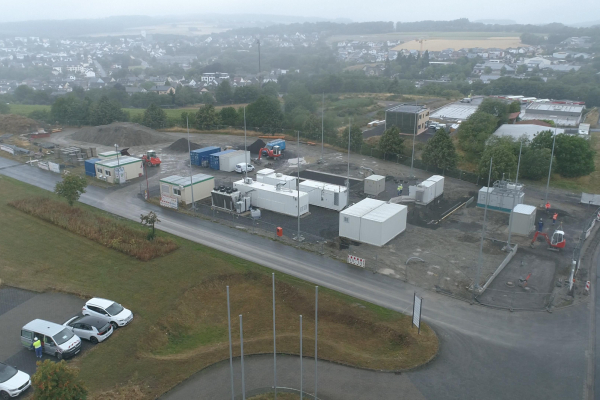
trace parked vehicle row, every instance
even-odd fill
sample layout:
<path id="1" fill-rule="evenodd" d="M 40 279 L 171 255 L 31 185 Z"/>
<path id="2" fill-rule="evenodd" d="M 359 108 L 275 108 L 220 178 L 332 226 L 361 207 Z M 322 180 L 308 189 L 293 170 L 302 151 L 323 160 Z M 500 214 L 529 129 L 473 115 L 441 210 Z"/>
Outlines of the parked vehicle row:
<path id="1" fill-rule="evenodd" d="M 93 298 L 86 302 L 82 309 L 82 316 L 74 316 L 61 325 L 53 322 L 38 319 L 34 319 L 21 328 L 21 342 L 24 347 L 30 350 L 41 347 L 41 352 L 55 357 L 59 360 L 71 358 L 80 352 L 82 344 L 81 339 L 85 339 L 95 344 L 102 342 L 112 335 L 115 329 L 128 325 L 133 319 L 133 313 L 116 302 L 100 298 Z M 4 400 L 15 397 L 25 391 L 31 384 L 30 376 L 24 372 L 0 362 L 0 400 Z"/>

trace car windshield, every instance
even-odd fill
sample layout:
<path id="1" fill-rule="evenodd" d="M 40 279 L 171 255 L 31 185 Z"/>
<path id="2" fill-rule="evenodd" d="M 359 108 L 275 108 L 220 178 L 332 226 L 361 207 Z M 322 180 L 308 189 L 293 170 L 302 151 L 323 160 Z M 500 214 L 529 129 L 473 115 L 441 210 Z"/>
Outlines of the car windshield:
<path id="1" fill-rule="evenodd" d="M 118 314 L 122 312 L 124 308 L 119 304 L 117 303 L 113 303 L 113 304 L 105 310 L 112 316 L 118 315 Z"/>
<path id="2" fill-rule="evenodd" d="M 70 340 L 74 335 L 72 331 L 66 328 L 59 333 L 53 336 L 53 339 L 57 345 L 60 345 Z"/>
<path id="3" fill-rule="evenodd" d="M 7 381 L 17 374 L 18 370 L 8 365 L 0 363 L 0 383 L 3 383 Z"/>

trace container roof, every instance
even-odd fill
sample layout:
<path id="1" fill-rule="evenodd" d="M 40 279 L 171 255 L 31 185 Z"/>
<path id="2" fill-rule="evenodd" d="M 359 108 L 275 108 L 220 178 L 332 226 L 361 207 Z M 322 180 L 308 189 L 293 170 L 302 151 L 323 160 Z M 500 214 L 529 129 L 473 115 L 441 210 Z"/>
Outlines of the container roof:
<path id="1" fill-rule="evenodd" d="M 381 206 L 386 203 L 383 201 L 368 198 L 361 201 L 342 211 L 341 214 L 353 216 L 360 217 Z"/>
<path id="2" fill-rule="evenodd" d="M 401 212 L 408 207 L 403 205 L 397 204 L 389 204 L 385 203 L 366 214 L 362 218 L 373 221 L 379 222 L 383 222 L 387 220 L 391 217 Z"/>
<path id="3" fill-rule="evenodd" d="M 97 162 L 96 164 L 106 167 L 113 168 L 111 167 L 116 167 L 137 162 L 142 162 L 142 160 L 138 158 L 128 156 L 125 156 L 117 158 L 112 158 L 108 160 L 104 161 Z"/>
<path id="4" fill-rule="evenodd" d="M 214 177 L 206 174 L 196 174 L 191 177 L 191 181 L 189 176 L 185 177 L 183 176 L 175 175 L 160 179 L 160 182 L 186 187 L 191 185 L 192 183 L 195 184 L 209 180 L 214 179 Z"/>
<path id="5" fill-rule="evenodd" d="M 386 179 L 385 178 L 385 176 L 377 175 L 371 175 L 368 177 L 364 178 L 364 180 L 377 181 Z"/>

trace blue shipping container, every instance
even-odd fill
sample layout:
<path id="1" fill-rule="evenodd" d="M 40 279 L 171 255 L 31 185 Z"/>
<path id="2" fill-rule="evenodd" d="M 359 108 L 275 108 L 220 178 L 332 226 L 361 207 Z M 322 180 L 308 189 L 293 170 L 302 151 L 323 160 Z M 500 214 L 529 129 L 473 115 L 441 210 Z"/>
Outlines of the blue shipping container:
<path id="1" fill-rule="evenodd" d="M 101 160 L 98 158 L 90 158 L 92 159 L 85 160 L 84 164 L 85 168 L 85 174 L 89 176 L 94 177 L 96 176 L 96 170 L 95 163 Z"/>
<path id="2" fill-rule="evenodd" d="M 266 144 L 266 147 L 271 150 L 275 146 L 279 146 L 281 151 L 284 151 L 286 147 L 286 143 L 284 139 L 278 139 L 271 141 Z"/>
<path id="3" fill-rule="evenodd" d="M 212 169 L 219 170 L 220 168 L 220 156 L 229 153 L 236 151 L 237 150 L 229 149 L 231 150 L 227 150 L 220 152 L 211 154 L 209 164 L 210 162 L 210 168 Z"/>
<path id="4" fill-rule="evenodd" d="M 198 166 L 202 165 L 204 161 L 208 161 L 210 155 L 221 151 L 221 148 L 216 146 L 207 147 L 191 151 L 190 154 L 191 159 L 191 163 Z"/>

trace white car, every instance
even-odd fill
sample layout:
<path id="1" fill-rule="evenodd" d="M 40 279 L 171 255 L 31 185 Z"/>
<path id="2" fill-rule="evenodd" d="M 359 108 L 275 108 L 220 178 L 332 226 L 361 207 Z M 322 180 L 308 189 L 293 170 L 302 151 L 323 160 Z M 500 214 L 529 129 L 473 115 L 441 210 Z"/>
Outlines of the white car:
<path id="1" fill-rule="evenodd" d="M 92 316 L 75 316 L 62 325 L 72 330 L 79 337 L 90 341 L 95 344 L 96 344 L 105 340 L 113 333 L 113 327 L 107 320 Z"/>
<path id="2" fill-rule="evenodd" d="M 114 301 L 100 298 L 93 298 L 86 302 L 86 303 L 82 309 L 82 314 L 102 318 L 111 324 L 114 329 L 125 326 L 133 320 L 133 313 Z"/>
<path id="3" fill-rule="evenodd" d="M 0 362 L 0 399 L 4 400 L 16 397 L 31 386 L 30 375 L 15 368 Z"/>

